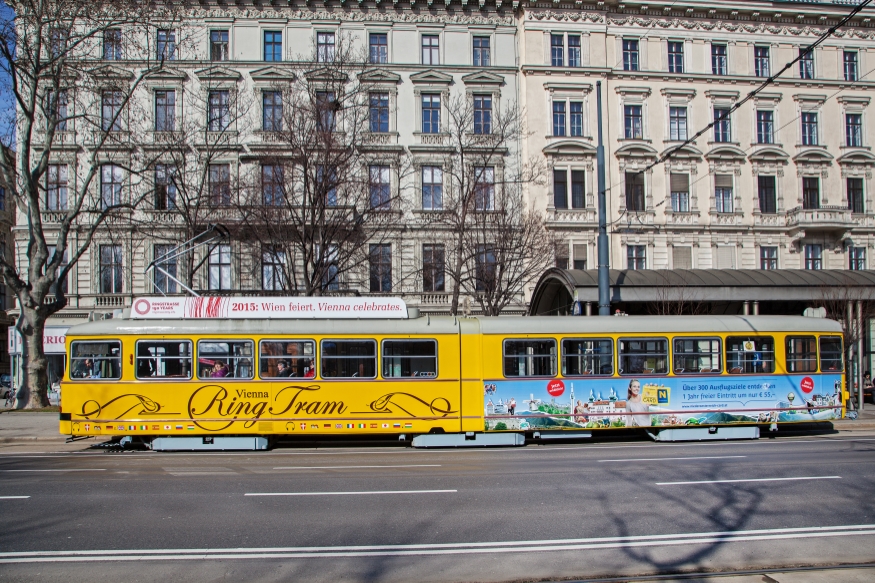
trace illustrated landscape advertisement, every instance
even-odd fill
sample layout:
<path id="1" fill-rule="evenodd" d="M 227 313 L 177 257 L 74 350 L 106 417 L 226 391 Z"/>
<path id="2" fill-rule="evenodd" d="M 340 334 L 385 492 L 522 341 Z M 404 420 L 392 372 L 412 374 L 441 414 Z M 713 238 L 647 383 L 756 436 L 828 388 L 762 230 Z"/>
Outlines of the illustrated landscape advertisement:
<path id="1" fill-rule="evenodd" d="M 485 430 L 508 431 L 555 429 L 712 425 L 716 424 L 827 421 L 841 417 L 841 376 L 837 374 L 824 375 L 717 377 L 659 377 L 584 379 L 504 380 L 486 381 L 484 386 Z"/>

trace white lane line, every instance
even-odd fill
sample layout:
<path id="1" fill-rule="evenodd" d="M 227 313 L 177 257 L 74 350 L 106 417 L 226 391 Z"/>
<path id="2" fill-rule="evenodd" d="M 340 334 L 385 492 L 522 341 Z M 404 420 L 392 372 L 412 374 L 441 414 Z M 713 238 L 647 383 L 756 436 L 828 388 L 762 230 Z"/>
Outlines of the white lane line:
<path id="1" fill-rule="evenodd" d="M 304 492 L 282 493 L 245 493 L 244 496 L 312 496 L 335 495 L 367 495 L 390 494 L 412 494 L 435 493 L 454 493 L 458 491 L 453 489 L 451 490 L 418 490 L 396 491 L 370 491 L 348 492 L 333 491 L 329 492 Z"/>
<path id="2" fill-rule="evenodd" d="M 107 471 L 103 468 L 72 468 L 70 469 L 5 469 L 0 471 L 5 472 L 71 472 L 94 471 Z"/>
<path id="3" fill-rule="evenodd" d="M 383 468 L 404 468 L 427 467 L 441 467 L 441 464 L 409 464 L 405 465 L 368 465 L 332 466 L 294 466 L 274 467 L 273 470 L 305 470 L 310 469 L 314 470 L 323 469 L 360 469 Z"/>
<path id="4" fill-rule="evenodd" d="M 27 499 L 31 497 L 29 496 L 0 496 L 0 499 L 4 500 L 13 499 Z"/>
<path id="5" fill-rule="evenodd" d="M 875 535 L 875 525 L 850 526 L 759 530 L 641 536 L 533 541 L 515 541 L 480 543 L 453 543 L 365 546 L 193 549 L 58 551 L 0 552 L 0 563 L 174 560 L 201 560 L 366 557 L 392 556 L 535 552 L 667 546 L 825 537 Z"/>
<path id="6" fill-rule="evenodd" d="M 707 456 L 685 457 L 675 457 L 653 458 L 623 459 L 618 459 L 596 460 L 601 463 L 616 462 L 632 462 L 655 461 L 691 460 L 718 459 L 745 458 L 748 456 L 744 455 L 733 455 L 731 456 Z"/>
<path id="7" fill-rule="evenodd" d="M 811 477 L 796 477 L 774 478 L 750 479 L 717 480 L 699 481 L 656 482 L 656 485 L 679 485 L 702 484 L 732 483 L 751 482 L 764 482 L 787 481 L 813 480 L 836 479 L 841 479 L 841 476 L 815 476 Z"/>

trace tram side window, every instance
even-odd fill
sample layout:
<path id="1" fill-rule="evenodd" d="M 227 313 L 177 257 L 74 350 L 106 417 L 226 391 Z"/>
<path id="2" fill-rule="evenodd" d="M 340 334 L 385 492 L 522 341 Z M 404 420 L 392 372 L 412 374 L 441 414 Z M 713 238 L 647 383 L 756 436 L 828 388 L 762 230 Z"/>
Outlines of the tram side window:
<path id="1" fill-rule="evenodd" d="M 842 338 L 836 336 L 820 337 L 820 364 L 822 372 L 839 372 L 843 371 L 843 359 Z"/>
<path id="2" fill-rule="evenodd" d="M 136 375 L 138 379 L 171 378 L 182 378 L 187 379 L 191 378 L 192 362 L 192 342 L 185 340 L 174 340 L 170 341 L 139 341 L 136 346 Z"/>
<path id="3" fill-rule="evenodd" d="M 774 339 L 770 337 L 727 337 L 726 344 L 727 373 L 732 374 L 774 373 Z"/>
<path id="4" fill-rule="evenodd" d="M 382 377 L 387 378 L 400 378 L 404 377 L 427 378 L 435 378 L 437 374 L 437 342 L 433 340 L 384 340 L 382 346 Z"/>
<path id="5" fill-rule="evenodd" d="M 265 378 L 279 378 L 290 377 L 313 378 L 315 374 L 315 342 L 308 340 L 271 340 L 260 342 L 260 377 Z"/>
<path id="6" fill-rule="evenodd" d="M 376 344 L 375 340 L 323 340 L 321 344 L 321 377 L 326 378 L 375 378 L 377 369 Z"/>
<path id="7" fill-rule="evenodd" d="M 504 340 L 504 377 L 532 377 L 536 376 L 551 377 L 556 375 L 557 366 L 557 348 L 556 341 L 552 339 L 521 339 L 517 340 Z"/>
<path id="8" fill-rule="evenodd" d="M 645 374 L 666 374 L 668 370 L 668 341 L 664 339 L 657 339 L 648 338 L 644 339 L 621 339 L 619 343 L 620 363 L 620 374 L 626 375 Z"/>
<path id="9" fill-rule="evenodd" d="M 71 379 L 119 379 L 121 375 L 121 341 L 78 341 L 71 344 Z"/>
<path id="10" fill-rule="evenodd" d="M 563 339 L 562 344 L 562 376 L 595 375 L 613 375 L 613 342 L 609 339 Z"/>
<path id="11" fill-rule="evenodd" d="M 197 348 L 198 352 L 198 377 L 202 379 L 209 378 L 226 378 L 249 379 L 253 378 L 253 359 L 254 349 L 252 340 L 206 340 L 198 342 Z"/>
<path id="12" fill-rule="evenodd" d="M 786 363 L 788 372 L 815 372 L 817 368 L 817 358 L 816 339 L 813 337 L 788 337 L 786 340 Z"/>
<path id="13" fill-rule="evenodd" d="M 711 338 L 675 338 L 673 342 L 674 360 L 674 374 L 721 373 L 721 353 L 720 340 Z"/>

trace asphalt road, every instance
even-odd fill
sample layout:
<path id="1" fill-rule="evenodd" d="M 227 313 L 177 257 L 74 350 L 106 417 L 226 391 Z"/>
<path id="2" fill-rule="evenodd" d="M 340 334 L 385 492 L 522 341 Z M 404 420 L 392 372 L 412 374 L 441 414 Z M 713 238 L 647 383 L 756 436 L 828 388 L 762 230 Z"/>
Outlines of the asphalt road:
<path id="1" fill-rule="evenodd" d="M 537 580 L 682 571 L 875 562 L 875 435 L 867 436 L 814 436 L 703 444 L 590 443 L 481 450 L 415 450 L 395 447 L 279 449 L 270 452 L 189 454 L 141 452 L 110 454 L 101 451 L 45 452 L 35 448 L 0 449 L 0 580 L 91 581 L 352 581 L 421 582 Z"/>

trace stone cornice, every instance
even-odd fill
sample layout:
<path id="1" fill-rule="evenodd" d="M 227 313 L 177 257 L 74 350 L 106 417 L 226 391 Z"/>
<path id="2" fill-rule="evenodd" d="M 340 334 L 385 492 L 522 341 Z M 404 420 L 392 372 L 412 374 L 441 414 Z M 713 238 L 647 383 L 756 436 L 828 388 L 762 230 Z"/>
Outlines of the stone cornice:
<path id="1" fill-rule="evenodd" d="M 287 10 L 262 10 L 255 8 L 228 7 L 220 10 L 202 9 L 194 9 L 187 12 L 191 17 L 201 19 L 228 18 L 262 20 L 281 19 L 285 20 L 316 21 L 411 23 L 418 24 L 427 23 L 506 26 L 515 26 L 514 16 L 482 16 L 474 14 L 436 14 L 409 12 L 366 12 L 341 10 L 337 11 L 317 11 L 293 9 Z"/>

